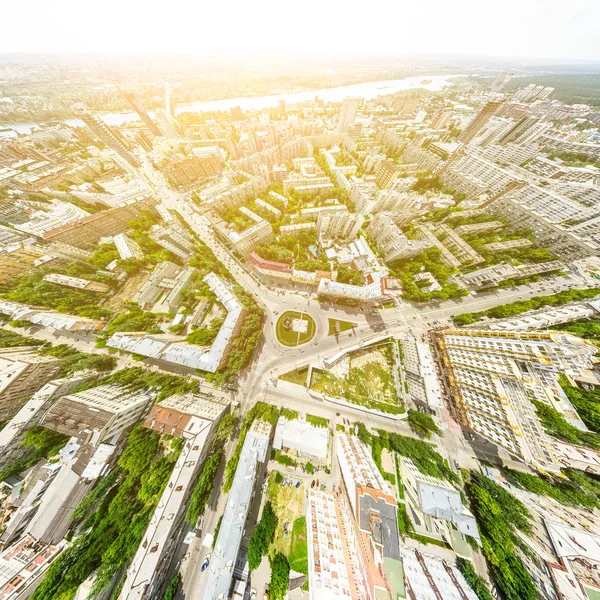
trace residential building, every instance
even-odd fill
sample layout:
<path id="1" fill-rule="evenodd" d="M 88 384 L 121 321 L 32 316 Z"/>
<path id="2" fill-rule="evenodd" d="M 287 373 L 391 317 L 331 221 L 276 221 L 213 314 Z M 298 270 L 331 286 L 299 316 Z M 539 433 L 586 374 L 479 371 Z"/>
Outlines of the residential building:
<path id="1" fill-rule="evenodd" d="M 224 166 L 223 161 L 219 155 L 195 156 L 188 156 L 179 160 L 168 160 L 162 170 L 167 180 L 173 187 L 181 190 L 190 189 L 202 183 L 209 178 L 214 177 L 222 173 Z"/>
<path id="2" fill-rule="evenodd" d="M 174 224 L 166 226 L 155 225 L 151 227 L 150 236 L 157 244 L 170 251 L 181 259 L 186 260 L 190 259 L 194 253 L 194 240 L 185 230 Z"/>
<path id="3" fill-rule="evenodd" d="M 169 334 L 147 334 L 143 332 L 130 332 L 116 333 L 107 340 L 107 346 L 186 367 L 190 369 L 214 372 L 225 368 L 231 349 L 231 345 L 243 324 L 246 311 L 243 305 L 229 289 L 227 285 L 214 273 L 209 273 L 203 279 L 227 311 L 227 316 L 221 326 L 213 343 L 209 348 L 193 345 L 186 342 L 185 338 Z"/>
<path id="4" fill-rule="evenodd" d="M 75 108 L 77 115 L 105 145 L 114 151 L 131 166 L 135 168 L 140 167 L 139 163 L 132 153 L 130 145 L 120 133 L 115 129 L 106 124 L 102 119 L 91 114 L 83 104 L 76 104 Z"/>
<path id="5" fill-rule="evenodd" d="M 24 600 L 32 595 L 48 569 L 68 545 L 65 540 L 55 545 L 36 542 L 31 536 L 27 536 L 0 552 L 0 600 Z"/>
<path id="6" fill-rule="evenodd" d="M 267 260 L 262 258 L 253 252 L 248 255 L 248 263 L 261 274 L 270 277 L 288 280 L 292 278 L 292 273 L 293 269 L 291 265 Z"/>
<path id="7" fill-rule="evenodd" d="M 460 492 L 450 482 L 421 473 L 415 464 L 410 458 L 398 456 L 399 470 L 405 494 L 405 503 L 410 520 L 417 532 L 427 536 L 442 540 L 464 556 L 470 557 L 463 536 L 469 536 L 479 541 L 479 534 L 475 517 L 463 503 Z"/>
<path id="8" fill-rule="evenodd" d="M 562 372 L 569 378 L 591 369 L 596 349 L 590 343 L 570 335 L 553 332 L 497 332 L 489 330 L 448 330 L 436 334 L 439 348 L 450 386 L 455 414 L 461 422 L 511 455 L 540 470 L 557 471 L 560 466 L 552 450 L 549 438 L 537 416 L 532 400 L 548 404 L 560 412 L 578 428 L 586 429 L 559 384 L 558 377 Z"/>
<path id="9" fill-rule="evenodd" d="M 501 228 L 505 225 L 500 221 L 487 221 L 487 222 L 467 224 L 461 225 L 454 229 L 455 233 L 462 235 L 479 234 L 484 232 L 493 231 Z"/>
<path id="10" fill-rule="evenodd" d="M 337 133 L 346 133 L 355 120 L 356 116 L 361 100 L 361 98 L 355 97 L 346 97 L 342 102 L 341 110 L 337 128 Z"/>
<path id="11" fill-rule="evenodd" d="M 144 255 L 139 245 L 135 241 L 125 234 L 117 234 L 113 239 L 113 241 L 121 259 L 124 260 L 133 259 L 142 259 Z"/>
<path id="12" fill-rule="evenodd" d="M 382 160 L 379 164 L 375 172 L 375 181 L 379 189 L 386 189 L 390 188 L 401 173 L 401 169 L 391 160 Z"/>
<path id="13" fill-rule="evenodd" d="M 9 421 L 21 409 L 25 401 L 36 392 L 56 374 L 60 367 L 60 362 L 55 357 L 39 355 L 34 347 L 21 347 L 17 348 L 7 348 L 0 350 L 0 422 Z"/>
<path id="14" fill-rule="evenodd" d="M 229 406 L 227 400 L 205 398 L 199 395 L 187 393 L 174 395 L 154 405 L 146 418 L 144 425 L 149 428 L 184 440 L 184 445 L 136 553 L 129 567 L 120 596 L 121 600 L 136 600 L 162 598 L 166 576 L 176 557 L 176 553 L 185 523 L 186 507 L 198 476 L 209 453 L 220 421 Z"/>
<path id="15" fill-rule="evenodd" d="M 9 316 L 11 319 L 29 321 L 31 323 L 58 330 L 63 330 L 81 333 L 85 334 L 97 331 L 104 326 L 104 322 L 83 317 L 61 313 L 50 310 L 44 310 L 36 309 L 24 304 L 4 300 L 0 300 L 0 313 Z"/>
<path id="16" fill-rule="evenodd" d="M 306 514 L 308 549 L 308 575 L 310 600 L 367 600 L 367 586 L 362 570 L 357 568 L 360 563 L 360 554 L 357 538 L 352 527 L 352 516 L 347 509 L 347 505 L 340 497 L 310 489 L 308 495 Z"/>
<path id="17" fill-rule="evenodd" d="M 125 387 L 113 385 L 102 385 L 90 389 L 63 396 L 48 411 L 41 422 L 43 426 L 66 435 L 76 437 L 83 443 L 95 446 L 120 434 L 126 429 L 134 425 L 142 417 L 153 397 L 145 392 L 131 392 Z"/>
<path id="18" fill-rule="evenodd" d="M 0 248 L 0 285 L 7 285 L 12 284 L 19 278 L 24 276 L 29 270 L 37 265 L 42 259 L 44 253 L 39 247 L 17 243 Z"/>
<path id="19" fill-rule="evenodd" d="M 501 72 L 496 78 L 490 87 L 490 93 L 500 93 L 513 78 L 513 73 L 505 72 Z"/>
<path id="20" fill-rule="evenodd" d="M 394 221 L 390 213 L 377 213 L 372 218 L 366 230 L 367 234 L 372 238 L 377 248 L 382 255 L 385 262 L 388 263 L 401 259 L 412 257 L 418 254 L 430 246 L 428 242 L 423 240 L 409 240 Z"/>
<path id="21" fill-rule="evenodd" d="M 81 278 L 64 275 L 56 273 L 51 273 L 44 276 L 43 280 L 54 284 L 77 289 L 84 290 L 95 293 L 106 294 L 111 289 L 108 285 L 98 282 Z"/>
<path id="22" fill-rule="evenodd" d="M 192 267 L 181 267 L 169 261 L 163 261 L 157 265 L 153 272 L 132 297 L 132 302 L 138 303 L 141 309 L 156 312 L 173 313 L 177 311 L 182 293 L 190 284 L 197 270 Z"/>
<path id="23" fill-rule="evenodd" d="M 354 240 L 361 228 L 365 220 L 364 215 L 349 212 L 348 208 L 345 205 L 332 207 L 323 207 L 333 209 L 318 214 L 316 226 L 317 238 L 323 243 L 329 240 L 345 240 L 350 241 Z"/>
<path id="24" fill-rule="evenodd" d="M 435 230 L 435 234 L 440 242 L 459 260 L 462 265 L 472 265 L 485 262 L 482 256 L 478 253 L 454 230 L 452 230 L 447 224 L 442 224 Z"/>
<path id="25" fill-rule="evenodd" d="M 520 239 L 510 240 L 502 242 L 494 242 L 482 245 L 485 249 L 494 252 L 499 251 L 503 251 L 518 248 L 524 248 L 533 245 L 532 241 L 526 238 L 522 238 Z"/>
<path id="26" fill-rule="evenodd" d="M 234 582 L 234 571 L 250 507 L 259 470 L 266 459 L 271 435 L 271 425 L 257 419 L 252 425 L 245 438 L 221 523 L 204 581 L 199 600 L 214 600 L 220 597 L 228 598 Z"/>
<path id="27" fill-rule="evenodd" d="M 402 564 L 399 552 L 400 543 L 397 519 L 397 501 L 392 487 L 382 476 L 372 458 L 370 449 L 356 437 L 338 433 L 336 444 L 336 454 L 342 477 L 343 496 L 349 505 L 349 511 L 353 517 L 344 532 L 358 540 L 358 560 L 353 563 L 355 571 L 360 571 L 366 587 L 368 598 L 396 599 L 398 594 L 397 583 L 402 577 Z"/>
<path id="28" fill-rule="evenodd" d="M 337 282 L 332 280 L 327 277 L 319 279 L 317 294 L 320 296 L 352 300 L 359 302 L 376 303 L 402 295 L 402 288 L 400 280 L 389 278 L 377 273 L 368 275 L 366 284 L 361 286 Z"/>
<path id="29" fill-rule="evenodd" d="M 477 115 L 472 120 L 460 135 L 460 141 L 466 144 L 470 142 L 485 125 L 489 120 L 499 109 L 502 105 L 502 101 L 489 101 Z"/>
<path id="30" fill-rule="evenodd" d="M 239 231 L 228 223 L 220 219 L 215 218 L 214 223 L 215 228 L 228 242 L 237 251 L 244 256 L 251 252 L 255 247 L 270 242 L 274 237 L 273 229 L 269 221 L 260 217 L 245 207 L 238 209 L 249 218 L 251 224 L 244 229 Z"/>
<path id="31" fill-rule="evenodd" d="M 476 288 L 481 287 L 493 286 L 508 280 L 517 280 L 541 274 L 545 274 L 560 271 L 564 266 L 561 261 L 549 261 L 544 263 L 531 263 L 514 266 L 509 263 L 503 263 L 480 269 L 462 275 L 460 279 L 465 285 Z"/>

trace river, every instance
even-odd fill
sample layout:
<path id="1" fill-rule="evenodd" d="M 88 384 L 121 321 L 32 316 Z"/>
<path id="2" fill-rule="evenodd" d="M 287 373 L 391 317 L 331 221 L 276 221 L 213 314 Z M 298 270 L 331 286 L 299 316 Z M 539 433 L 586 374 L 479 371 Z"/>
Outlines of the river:
<path id="1" fill-rule="evenodd" d="M 259 110 L 265 108 L 277 106 L 280 101 L 285 100 L 288 105 L 313 99 L 317 96 L 327 102 L 338 102 L 347 97 L 358 97 L 369 99 L 382 95 L 394 93 L 400 91 L 420 88 L 431 91 L 437 91 L 448 85 L 452 85 L 448 80 L 457 75 L 432 76 L 423 75 L 395 80 L 388 80 L 367 82 L 345 86 L 317 89 L 294 93 L 249 97 L 242 97 L 218 100 L 189 103 L 176 106 L 174 113 L 214 111 L 228 110 L 238 106 L 245 110 Z M 121 112 L 99 115 L 107 124 L 118 126 L 128 122 L 140 120 L 136 112 Z M 38 125 L 34 124 L 13 124 L 1 126 L 21 134 L 28 134 Z M 84 126 L 79 119 L 66 120 L 67 125 L 76 126 Z"/>

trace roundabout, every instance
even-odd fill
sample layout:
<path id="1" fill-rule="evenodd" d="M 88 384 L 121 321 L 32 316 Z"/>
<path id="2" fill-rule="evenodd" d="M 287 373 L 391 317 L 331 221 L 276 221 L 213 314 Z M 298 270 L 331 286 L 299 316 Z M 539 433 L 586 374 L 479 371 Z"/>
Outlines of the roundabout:
<path id="1" fill-rule="evenodd" d="M 308 343 L 314 338 L 317 328 L 315 320 L 308 314 L 295 311 L 285 311 L 278 319 L 276 323 L 276 337 L 278 342 L 284 346 L 289 347 L 296 347 Z"/>

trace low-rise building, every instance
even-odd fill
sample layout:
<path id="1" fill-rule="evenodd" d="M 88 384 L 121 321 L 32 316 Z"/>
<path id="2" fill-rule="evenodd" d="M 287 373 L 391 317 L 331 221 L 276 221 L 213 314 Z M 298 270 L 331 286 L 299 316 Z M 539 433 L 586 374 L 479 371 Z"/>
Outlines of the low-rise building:
<path id="1" fill-rule="evenodd" d="M 125 234 L 118 234 L 114 236 L 113 241 L 121 259 L 126 260 L 134 258 L 137 259 L 142 259 L 144 255 L 139 245 L 135 241 Z"/>
<path id="2" fill-rule="evenodd" d="M 64 275 L 56 273 L 52 273 L 44 276 L 42 280 L 52 283 L 63 286 L 87 291 L 97 293 L 105 294 L 111 289 L 105 284 L 98 282 L 81 278 Z"/>
<path id="3" fill-rule="evenodd" d="M 392 278 L 385 277 L 376 273 L 374 273 L 368 276 L 368 281 L 366 285 L 361 286 L 337 282 L 327 278 L 322 278 L 319 283 L 317 293 L 321 296 L 359 301 L 359 302 L 376 303 L 402 295 L 402 287 L 400 281 Z"/>
<path id="4" fill-rule="evenodd" d="M 83 443 L 95 446 L 120 434 L 126 429 L 132 426 L 142 417 L 153 397 L 145 392 L 130 392 L 127 388 L 113 385 L 102 385 L 90 389 L 63 396 L 48 411 L 41 422 L 43 426 L 66 435 L 76 437 Z"/>
<path id="5" fill-rule="evenodd" d="M 294 419 L 288 419 L 284 417 L 280 417 L 278 421 L 272 448 L 279 450 L 294 451 L 301 455 L 307 455 L 323 461 L 327 458 L 330 433 L 328 428 L 315 426 L 304 420 Z"/>

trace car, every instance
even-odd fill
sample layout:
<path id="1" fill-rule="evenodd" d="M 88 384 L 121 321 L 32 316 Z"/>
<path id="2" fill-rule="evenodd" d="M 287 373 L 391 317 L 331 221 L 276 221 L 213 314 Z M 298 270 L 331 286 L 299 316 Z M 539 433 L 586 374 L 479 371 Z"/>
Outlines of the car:
<path id="1" fill-rule="evenodd" d="M 208 554 L 205 558 L 204 562 L 202 564 L 201 568 L 201 572 L 204 572 L 209 565 L 210 559 L 210 554 Z"/>
<path id="2" fill-rule="evenodd" d="M 257 596 L 257 592 L 255 588 L 252 588 L 251 591 L 250 596 L 250 600 L 255 600 Z"/>

